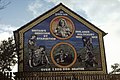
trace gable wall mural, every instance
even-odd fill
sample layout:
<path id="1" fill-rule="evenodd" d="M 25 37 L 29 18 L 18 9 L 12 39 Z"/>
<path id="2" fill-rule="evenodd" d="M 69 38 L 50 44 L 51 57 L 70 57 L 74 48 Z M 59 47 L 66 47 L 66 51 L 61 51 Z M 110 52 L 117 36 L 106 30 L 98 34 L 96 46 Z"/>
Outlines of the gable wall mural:
<path id="1" fill-rule="evenodd" d="M 22 48 L 21 53 L 19 56 L 20 57 L 19 62 L 22 60 L 21 64 L 20 62 L 19 64 L 19 68 L 18 68 L 20 72 L 22 71 L 29 72 L 27 71 L 34 72 L 73 72 L 88 73 L 95 72 L 102 73 L 106 73 L 106 68 L 105 55 L 104 50 L 103 37 L 105 33 L 97 28 L 93 25 L 82 18 L 64 6 L 65 5 L 60 4 L 55 8 L 47 13 L 36 19 L 30 23 L 19 29 L 15 32 L 19 37 L 19 38 L 18 42 L 22 44 L 17 48 Z"/>

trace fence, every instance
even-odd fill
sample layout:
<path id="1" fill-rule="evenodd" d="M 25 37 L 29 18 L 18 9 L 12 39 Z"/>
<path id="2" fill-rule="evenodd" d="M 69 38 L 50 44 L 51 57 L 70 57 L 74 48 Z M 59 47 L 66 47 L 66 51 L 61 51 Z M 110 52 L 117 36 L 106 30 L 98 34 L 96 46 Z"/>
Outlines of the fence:
<path id="1" fill-rule="evenodd" d="M 0 72 L 0 80 L 14 80 L 12 79 L 13 77 L 12 72 L 2 72 L 4 73 Z"/>
<path id="2" fill-rule="evenodd" d="M 120 74 L 111 74 L 113 75 L 107 74 L 83 74 L 77 73 L 73 74 L 69 73 L 53 73 L 47 72 L 49 73 L 45 72 L 19 72 L 13 73 L 15 74 L 15 78 L 14 76 L 15 79 L 13 79 L 13 74 L 12 72 L 3 72 L 5 73 L 0 72 L 0 80 L 116 80 L 120 80 Z"/>
<path id="3" fill-rule="evenodd" d="M 116 74 L 112 75 L 108 74 L 82 74 L 78 73 L 74 74 L 68 73 L 53 73 L 47 72 L 49 73 L 45 72 L 41 73 L 42 72 L 20 72 L 22 73 L 18 72 L 20 73 L 15 73 L 16 77 L 15 76 L 15 80 L 120 80 L 120 74 Z"/>

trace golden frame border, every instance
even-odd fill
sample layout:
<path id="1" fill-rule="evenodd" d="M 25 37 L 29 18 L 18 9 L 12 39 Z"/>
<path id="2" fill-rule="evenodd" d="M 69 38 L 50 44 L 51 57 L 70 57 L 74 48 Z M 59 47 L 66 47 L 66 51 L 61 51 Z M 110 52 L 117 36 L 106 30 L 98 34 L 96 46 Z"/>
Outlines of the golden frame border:
<path id="1" fill-rule="evenodd" d="M 69 15 L 73 17 L 80 22 L 91 29 L 92 30 L 96 32 L 97 33 L 98 33 L 100 48 L 100 50 L 101 54 L 100 52 L 101 55 L 102 69 L 101 71 L 77 71 L 73 72 L 75 71 L 65 72 L 49 72 L 52 73 L 78 73 L 76 72 L 81 73 L 85 73 L 89 74 L 87 73 L 94 74 L 100 74 L 98 73 L 103 74 L 107 73 L 105 55 L 105 53 L 103 41 L 103 35 L 101 31 L 96 28 L 91 24 L 86 21 L 79 16 L 74 13 L 68 9 L 61 5 L 60 5 L 54 9 L 50 11 L 46 14 L 42 16 L 38 19 L 30 24 L 29 24 L 22 29 L 18 32 L 20 41 L 18 41 L 22 44 L 19 45 L 20 49 L 23 49 L 23 45 L 24 41 L 23 42 L 24 33 L 28 30 L 33 27 L 37 24 L 44 20 L 45 19 L 49 17 L 55 13 L 60 10 L 62 10 L 68 14 Z M 18 67 L 19 70 L 17 71 L 22 72 L 23 72 L 23 61 L 20 65 L 19 63 L 19 69 Z M 20 57 L 19 61 L 22 60 L 23 60 L 23 55 L 23 53 L 24 55 L 23 50 L 22 50 L 18 52 L 22 53 L 22 54 L 18 56 Z"/>
<path id="2" fill-rule="evenodd" d="M 53 18 L 51 22 L 50 23 L 50 31 L 54 37 L 56 37 L 58 39 L 62 40 L 66 40 L 72 37 L 74 33 L 75 29 L 74 23 L 73 23 L 71 19 L 65 16 L 58 16 L 54 18 Z M 52 29 L 53 25 L 52 27 L 52 22 L 56 19 L 58 18 L 62 18 L 66 19 L 70 21 L 72 25 L 72 34 L 66 38 L 61 38 L 57 36 L 53 33 Z"/>
<path id="3" fill-rule="evenodd" d="M 72 44 L 65 42 L 59 42 L 61 43 L 56 43 L 58 44 L 54 45 L 50 53 L 52 61 L 57 67 L 63 68 L 67 68 L 72 66 L 72 64 L 73 66 L 77 59 L 77 54 L 75 49 Z M 56 63 L 53 56 L 53 52 L 56 47 L 60 45 L 63 45 L 61 44 L 65 44 L 69 46 L 73 49 L 74 53 L 74 59 L 72 63 L 66 66 L 63 66 Z"/>

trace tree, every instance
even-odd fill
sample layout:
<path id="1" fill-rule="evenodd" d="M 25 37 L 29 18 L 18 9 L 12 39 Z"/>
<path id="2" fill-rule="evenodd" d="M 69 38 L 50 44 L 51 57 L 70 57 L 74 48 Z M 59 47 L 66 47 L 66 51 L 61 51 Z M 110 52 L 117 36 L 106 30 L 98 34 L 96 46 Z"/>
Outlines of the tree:
<path id="1" fill-rule="evenodd" d="M 0 71 L 3 72 L 7 71 L 11 71 L 13 66 L 17 63 L 17 52 L 16 45 L 13 38 L 11 37 L 9 38 L 7 39 L 9 40 L 3 40 L 0 45 Z"/>
<path id="2" fill-rule="evenodd" d="M 120 66 L 118 65 L 120 64 L 116 63 L 112 65 L 111 64 L 111 68 L 114 70 L 115 70 Z"/>
<path id="3" fill-rule="evenodd" d="M 116 63 L 112 65 L 111 66 L 112 70 L 113 69 L 109 74 L 120 74 L 120 64 Z"/>
<path id="4" fill-rule="evenodd" d="M 5 7 L 6 9 L 6 5 L 7 6 L 12 2 L 5 0 L 0 0 L 0 10 L 4 9 Z"/>

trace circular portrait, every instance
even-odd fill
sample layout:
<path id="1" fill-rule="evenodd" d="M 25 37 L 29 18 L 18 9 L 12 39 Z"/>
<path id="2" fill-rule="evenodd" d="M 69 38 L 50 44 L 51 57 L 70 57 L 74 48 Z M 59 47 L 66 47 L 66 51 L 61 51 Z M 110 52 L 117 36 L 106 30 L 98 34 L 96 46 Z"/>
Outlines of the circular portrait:
<path id="1" fill-rule="evenodd" d="M 72 21 L 68 18 L 64 16 L 58 16 L 60 17 L 56 17 L 51 21 L 50 26 L 50 30 L 54 37 L 58 38 L 59 39 L 68 39 L 73 35 L 74 31 L 74 25 Z"/>
<path id="2" fill-rule="evenodd" d="M 64 68 L 65 67 L 70 67 L 76 62 L 76 58 L 77 54 L 76 56 L 76 50 L 75 49 L 71 44 L 62 42 L 57 44 L 52 48 L 51 53 L 51 58 L 54 64 L 58 67 Z"/>

